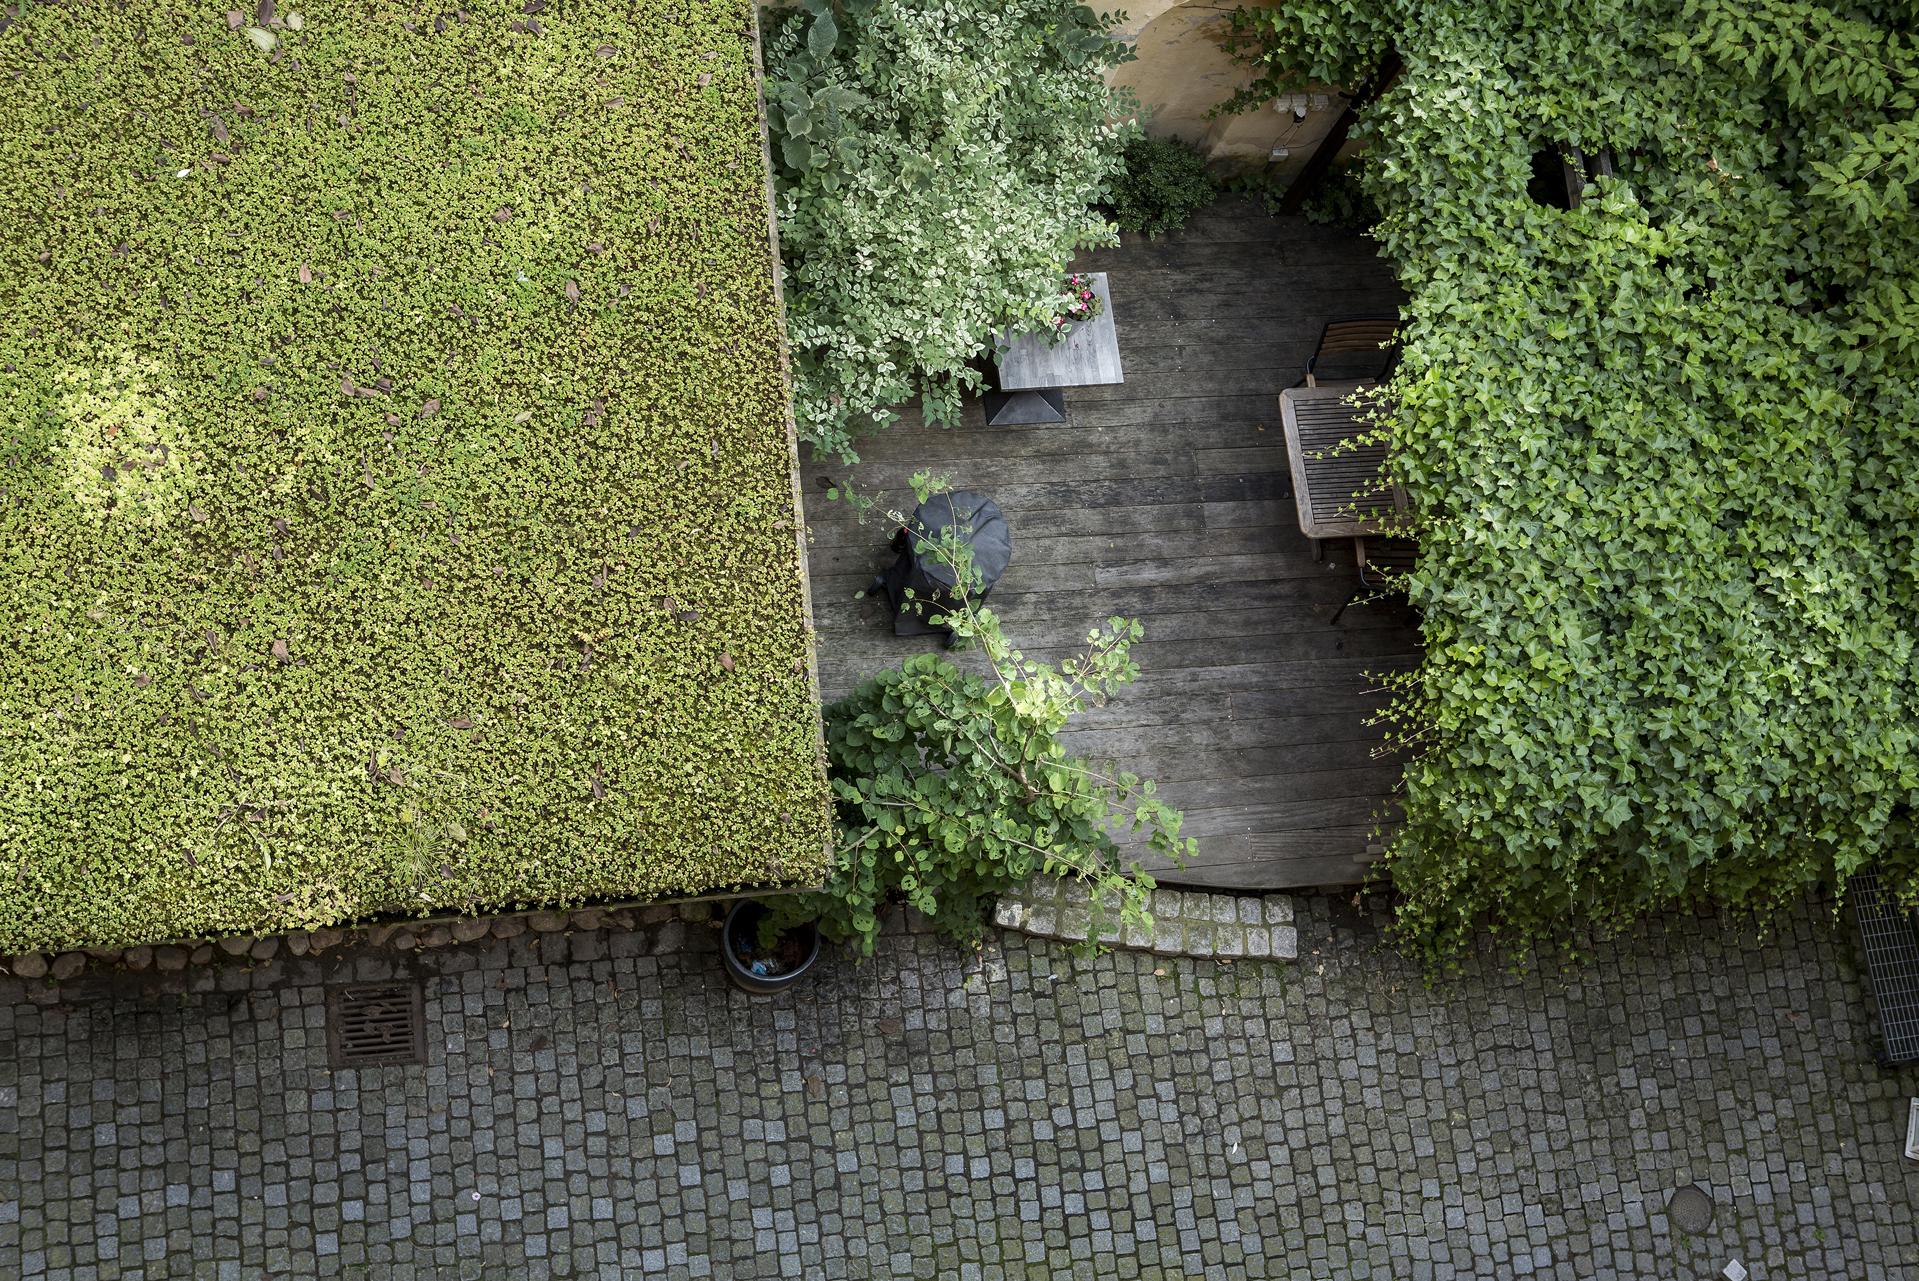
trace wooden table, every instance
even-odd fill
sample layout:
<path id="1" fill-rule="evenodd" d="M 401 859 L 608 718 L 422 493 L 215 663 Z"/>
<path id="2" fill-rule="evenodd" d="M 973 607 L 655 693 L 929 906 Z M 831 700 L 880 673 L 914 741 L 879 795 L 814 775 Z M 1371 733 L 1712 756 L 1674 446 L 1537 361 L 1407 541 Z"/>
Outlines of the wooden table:
<path id="1" fill-rule="evenodd" d="M 1355 447 L 1337 448 L 1342 442 L 1377 429 L 1359 417 L 1360 409 L 1346 400 L 1354 390 L 1373 385 L 1367 382 L 1339 382 L 1287 389 L 1281 393 L 1281 411 L 1301 531 L 1314 540 L 1368 535 L 1382 532 L 1390 515 L 1407 509 L 1406 495 L 1400 487 L 1384 483 L 1382 473 L 1387 451 L 1385 442 L 1374 439 Z"/>
<path id="2" fill-rule="evenodd" d="M 1012 335 L 1009 330 L 996 335 L 997 389 L 985 397 L 987 422 L 992 425 L 1016 425 L 1064 422 L 1064 388 L 1079 386 L 1121 384 L 1124 380 L 1107 273 L 1080 273 L 1103 305 L 1099 314 L 1089 321 L 1074 324 L 1065 341 L 1054 343 L 1042 334 Z"/>

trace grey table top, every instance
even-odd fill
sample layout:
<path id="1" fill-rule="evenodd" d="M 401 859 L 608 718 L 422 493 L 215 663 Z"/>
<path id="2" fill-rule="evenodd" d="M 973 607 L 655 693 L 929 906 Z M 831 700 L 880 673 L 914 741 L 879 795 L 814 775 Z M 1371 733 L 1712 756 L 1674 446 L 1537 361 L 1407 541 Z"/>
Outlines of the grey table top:
<path id="1" fill-rule="evenodd" d="M 1106 272 L 1082 273 L 1105 306 L 1093 320 L 1074 325 L 1066 340 L 1055 345 L 1038 333 L 1013 337 L 1003 331 L 996 340 L 1000 389 L 1008 392 L 1120 383 L 1124 381 Z"/>
<path id="2" fill-rule="evenodd" d="M 1391 517 L 1407 508 L 1405 492 L 1382 479 L 1387 450 L 1385 441 L 1370 439 L 1358 446 L 1342 445 L 1349 439 L 1376 431 L 1346 399 L 1352 392 L 1371 383 L 1353 381 L 1287 389 L 1281 393 L 1282 420 L 1293 478 L 1300 528 L 1309 537 L 1326 538 L 1368 535 L 1383 532 Z"/>

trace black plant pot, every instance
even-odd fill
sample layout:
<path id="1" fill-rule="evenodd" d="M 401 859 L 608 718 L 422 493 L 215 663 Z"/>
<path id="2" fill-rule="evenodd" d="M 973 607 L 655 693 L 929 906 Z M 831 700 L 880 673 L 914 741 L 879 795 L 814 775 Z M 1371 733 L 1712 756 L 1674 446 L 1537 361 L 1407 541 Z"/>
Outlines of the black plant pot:
<path id="1" fill-rule="evenodd" d="M 725 918 L 722 934 L 722 952 L 728 977 L 741 989 L 754 994 L 778 993 L 793 985 L 816 963 L 822 944 L 817 928 L 811 922 L 787 930 L 772 950 L 760 948 L 759 926 L 766 909 L 755 901 L 743 899 L 735 902 Z"/>

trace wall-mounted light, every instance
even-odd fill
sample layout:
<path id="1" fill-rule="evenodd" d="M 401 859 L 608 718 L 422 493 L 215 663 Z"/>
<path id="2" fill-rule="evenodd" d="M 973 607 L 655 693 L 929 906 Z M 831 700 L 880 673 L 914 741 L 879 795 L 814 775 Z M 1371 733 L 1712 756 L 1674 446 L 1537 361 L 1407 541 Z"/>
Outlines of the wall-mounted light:
<path id="1" fill-rule="evenodd" d="M 1302 94 L 1279 95 L 1274 101 L 1275 109 L 1291 115 L 1295 122 L 1303 122 L 1310 111 L 1324 111 L 1330 106 L 1330 98 L 1324 94 Z"/>

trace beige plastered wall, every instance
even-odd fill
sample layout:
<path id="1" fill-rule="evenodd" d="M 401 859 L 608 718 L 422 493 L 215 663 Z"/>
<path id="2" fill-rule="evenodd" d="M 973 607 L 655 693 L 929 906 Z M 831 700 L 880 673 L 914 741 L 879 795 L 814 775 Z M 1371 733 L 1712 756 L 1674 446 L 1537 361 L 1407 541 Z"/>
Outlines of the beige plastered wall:
<path id="1" fill-rule="evenodd" d="M 1264 171 L 1281 182 L 1290 181 L 1332 127 L 1345 103 L 1332 89 L 1298 95 L 1235 115 L 1209 119 L 1211 109 L 1252 80 L 1246 68 L 1234 62 L 1220 47 L 1229 14 L 1237 5 L 1211 0 L 1136 0 L 1113 33 L 1132 44 L 1137 58 L 1108 72 L 1111 84 L 1133 90 L 1146 110 L 1144 125 L 1149 134 L 1177 137 L 1198 147 L 1221 172 Z M 1273 0 L 1248 0 L 1244 7 L 1268 7 Z"/>

